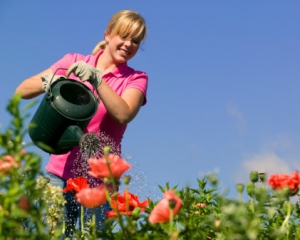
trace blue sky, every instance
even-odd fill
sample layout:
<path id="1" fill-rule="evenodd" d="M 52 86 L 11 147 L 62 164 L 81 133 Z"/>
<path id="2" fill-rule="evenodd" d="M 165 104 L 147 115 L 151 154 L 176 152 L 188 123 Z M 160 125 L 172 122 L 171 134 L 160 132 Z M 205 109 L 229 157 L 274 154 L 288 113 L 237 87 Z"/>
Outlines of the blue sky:
<path id="1" fill-rule="evenodd" d="M 147 21 L 148 35 L 145 43 L 134 58 L 128 64 L 136 69 L 146 71 L 149 76 L 148 103 L 129 125 L 123 141 L 123 153 L 131 162 L 133 166 L 132 172 L 134 179 L 132 187 L 134 193 L 156 196 L 157 184 L 164 185 L 169 181 L 171 185 L 196 186 L 196 179 L 207 173 L 218 169 L 222 186 L 229 188 L 229 196 L 235 196 L 235 183 L 247 183 L 249 172 L 255 170 L 269 173 L 290 173 L 300 168 L 300 118 L 299 109 L 300 97 L 299 93 L 300 59 L 300 1 L 257 0 L 233 1 L 147 1 L 103 1 L 91 0 L 83 2 L 78 0 L 68 1 L 18 1 L 0 1 L 0 57 L 1 80 L 0 122 L 4 128 L 11 119 L 5 108 L 15 89 L 22 80 L 46 69 L 65 54 L 71 52 L 89 54 L 102 38 L 107 22 L 114 13 L 122 9 L 133 9 L 142 14 Z M 48 154 L 36 149 L 43 159 L 43 167 L 48 160 Z M 29 103 L 24 99 L 22 104 Z M 36 111 L 32 108 L 31 115 Z"/>

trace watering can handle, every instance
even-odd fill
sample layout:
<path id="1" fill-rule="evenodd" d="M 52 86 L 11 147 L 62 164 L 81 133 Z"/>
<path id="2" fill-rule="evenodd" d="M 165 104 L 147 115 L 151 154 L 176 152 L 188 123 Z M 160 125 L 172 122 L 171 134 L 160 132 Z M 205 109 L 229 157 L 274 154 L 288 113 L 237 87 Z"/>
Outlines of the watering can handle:
<path id="1" fill-rule="evenodd" d="M 58 70 L 69 70 L 66 68 L 57 68 L 52 77 L 50 80 L 50 85 L 48 86 L 51 86 L 52 82 L 53 79 L 55 75 Z M 52 97 L 51 87 L 49 87 L 49 91 L 46 93 L 48 94 L 47 99 L 51 99 Z M 98 102 L 100 102 L 100 99 L 98 89 L 95 87 L 94 87 L 98 95 L 98 99 L 97 97 Z"/>
<path id="2" fill-rule="evenodd" d="M 58 70 L 68 70 L 65 68 L 57 68 L 55 72 L 54 71 L 53 75 L 50 80 L 49 86 L 51 86 L 52 82 L 53 79 L 55 75 Z M 53 98 L 52 97 L 51 87 L 49 87 L 49 91 L 47 93 L 48 96 L 46 97 L 49 99 Z"/>

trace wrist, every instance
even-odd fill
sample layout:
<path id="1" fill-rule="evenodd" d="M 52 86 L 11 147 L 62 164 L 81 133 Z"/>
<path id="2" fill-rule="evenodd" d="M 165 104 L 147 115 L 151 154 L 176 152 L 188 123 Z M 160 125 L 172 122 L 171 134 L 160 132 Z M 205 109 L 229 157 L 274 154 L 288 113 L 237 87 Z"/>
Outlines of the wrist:
<path id="1" fill-rule="evenodd" d="M 96 89 L 101 85 L 102 81 L 102 73 L 100 71 L 96 71 L 95 78 L 94 77 L 91 83 L 92 83 L 92 84 Z"/>

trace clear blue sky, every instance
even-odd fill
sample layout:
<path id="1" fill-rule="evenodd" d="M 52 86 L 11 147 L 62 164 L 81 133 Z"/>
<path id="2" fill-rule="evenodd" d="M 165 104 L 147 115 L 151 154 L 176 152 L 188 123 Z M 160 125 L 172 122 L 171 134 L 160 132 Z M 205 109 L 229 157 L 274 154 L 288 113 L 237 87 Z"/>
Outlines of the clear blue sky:
<path id="1" fill-rule="evenodd" d="M 196 179 L 205 173 L 218 169 L 222 185 L 230 189 L 229 195 L 235 196 L 235 184 L 240 182 L 247 183 L 250 170 L 266 171 L 268 174 L 282 172 L 289 173 L 300 168 L 300 91 L 300 2 L 295 0 L 287 1 L 271 0 L 219 1 L 130 1 L 101 1 L 97 0 L 81 1 L 41 1 L 37 0 L 25 1 L 0 1 L 0 60 L 1 80 L 0 123 L 5 127 L 10 119 L 5 107 L 18 84 L 24 79 L 46 69 L 65 54 L 71 52 L 89 54 L 97 43 L 102 39 L 107 22 L 114 13 L 122 9 L 134 9 L 145 17 L 149 29 L 146 41 L 134 59 L 129 62 L 130 67 L 149 73 L 148 103 L 128 127 L 123 143 L 123 154 L 128 156 L 134 167 L 132 171 L 135 185 L 133 192 L 142 191 L 151 196 L 157 185 L 166 183 L 196 186 Z M 40 150 L 35 150 L 43 156 L 43 167 L 48 160 L 48 155 Z"/>

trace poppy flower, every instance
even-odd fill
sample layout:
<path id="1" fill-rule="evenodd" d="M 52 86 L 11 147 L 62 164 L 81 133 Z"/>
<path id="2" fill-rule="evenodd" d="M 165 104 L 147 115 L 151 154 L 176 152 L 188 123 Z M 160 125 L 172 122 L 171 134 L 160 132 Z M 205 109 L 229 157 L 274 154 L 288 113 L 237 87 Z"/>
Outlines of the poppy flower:
<path id="1" fill-rule="evenodd" d="M 92 208 L 97 207 L 102 205 L 107 201 L 106 194 L 106 190 L 104 184 L 102 184 L 94 188 L 84 188 L 79 191 L 76 195 L 76 200 L 82 205 L 88 208 Z"/>
<path id="2" fill-rule="evenodd" d="M 67 186 L 63 190 L 64 193 L 68 192 L 77 193 L 81 190 L 85 188 L 89 188 L 89 186 L 86 178 L 82 177 L 77 177 L 79 178 L 72 178 L 67 180 Z"/>
<path id="3" fill-rule="evenodd" d="M 113 209 L 113 211 L 107 212 L 106 215 L 107 217 L 112 218 L 117 217 L 117 215 L 116 211 L 117 211 L 122 215 L 132 215 L 133 210 L 136 208 L 140 208 L 140 211 L 145 211 L 145 208 L 149 206 L 148 200 L 147 200 L 140 202 L 137 196 L 127 191 L 123 191 L 123 195 L 118 194 L 116 199 L 113 195 L 111 201 L 111 206 Z"/>
<path id="4" fill-rule="evenodd" d="M 300 177 L 298 171 L 296 171 L 289 175 L 285 174 L 275 174 L 271 175 L 268 181 L 268 184 L 275 190 L 280 189 L 284 189 L 285 187 L 289 187 L 294 195 L 295 194 L 299 191 Z"/>
<path id="5" fill-rule="evenodd" d="M 103 157 L 99 159 L 93 158 L 91 158 L 88 160 L 91 171 L 88 171 L 90 175 L 100 179 L 114 177 L 112 178 L 119 179 L 124 172 L 131 168 L 131 165 L 129 164 L 123 159 L 117 155 L 111 154 L 110 153 L 107 157 Z M 110 175 L 110 171 L 112 175 L 111 177 Z"/>
<path id="6" fill-rule="evenodd" d="M 170 220 L 170 212 L 171 214 L 170 207 L 171 201 L 174 206 L 173 207 L 173 217 L 177 214 L 180 209 L 182 204 L 182 200 L 178 197 L 176 196 L 172 190 L 169 190 L 164 193 L 164 198 L 160 201 L 158 203 L 153 209 L 149 216 L 149 221 L 150 223 L 167 222 Z"/>

